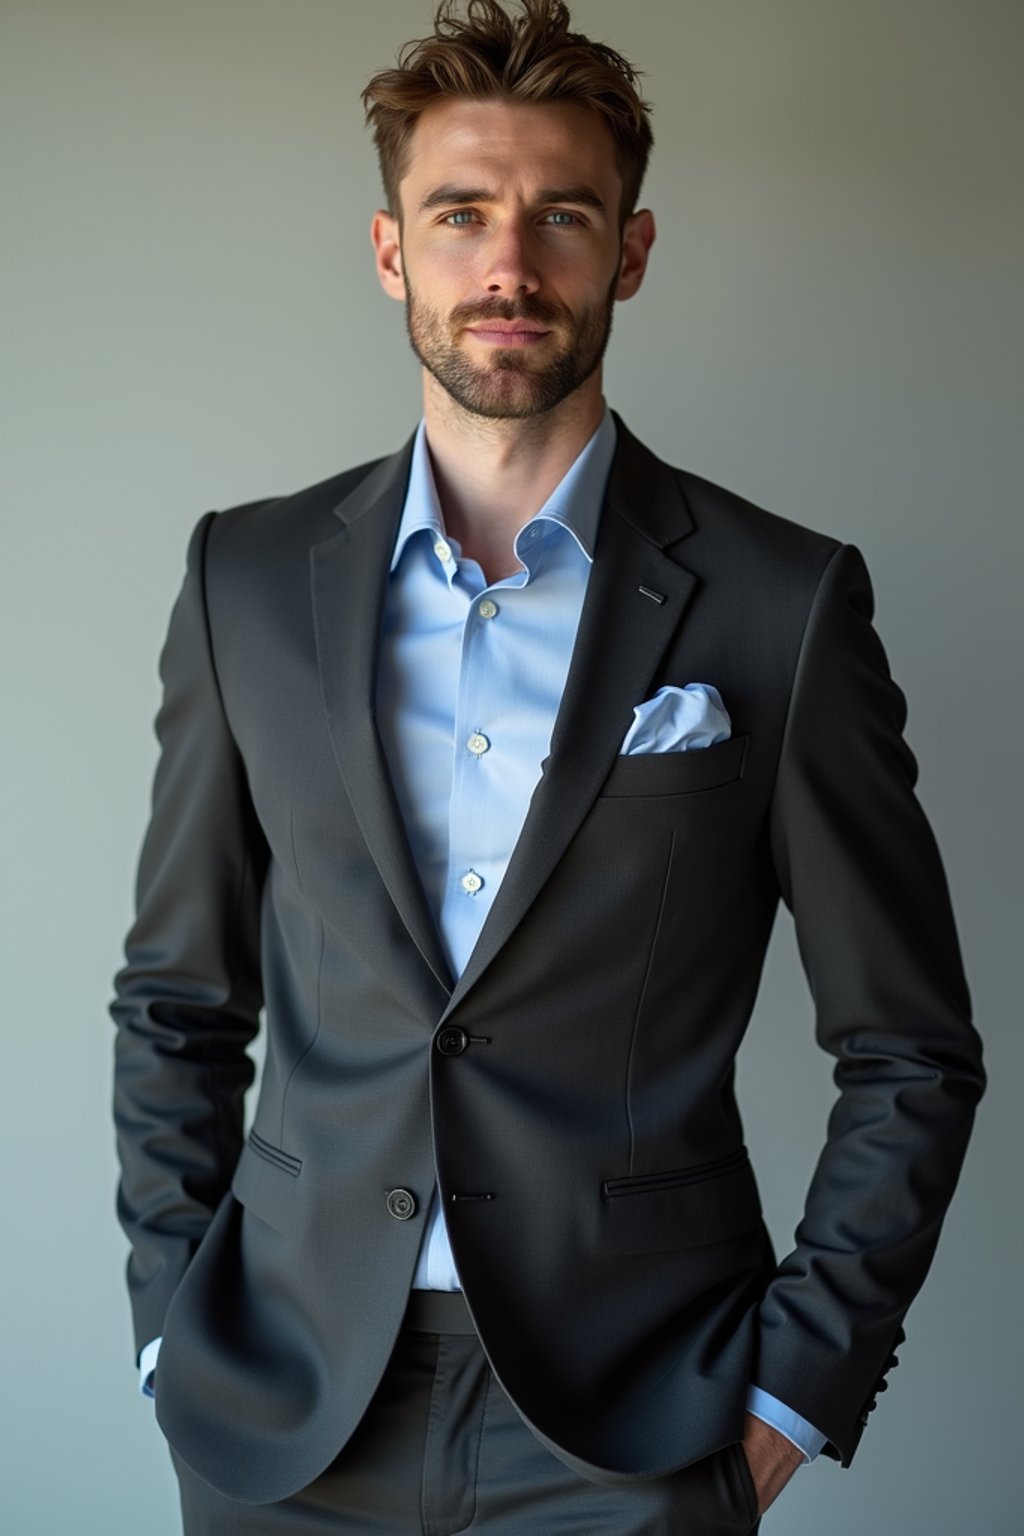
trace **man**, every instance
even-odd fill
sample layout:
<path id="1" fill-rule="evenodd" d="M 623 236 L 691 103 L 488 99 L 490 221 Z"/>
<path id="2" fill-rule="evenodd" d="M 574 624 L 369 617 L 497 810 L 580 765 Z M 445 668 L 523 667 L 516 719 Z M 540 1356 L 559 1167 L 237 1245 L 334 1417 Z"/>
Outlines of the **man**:
<path id="1" fill-rule="evenodd" d="M 600 372 L 614 305 L 640 289 L 655 232 L 651 213 L 634 210 L 652 138 L 632 69 L 613 51 L 572 33 L 564 4 L 531 0 L 515 18 L 490 0 L 463 17 L 442 5 L 433 32 L 366 89 L 389 205 L 372 222 L 378 277 L 403 304 L 424 381 L 424 422 L 398 453 L 291 496 L 200 519 L 162 659 L 161 756 L 114 1015 L 119 1028 L 115 1100 L 138 1351 L 175 1459 L 187 1533 L 301 1532 L 718 1532 L 751 1530 L 798 1465 L 822 1449 L 848 1465 L 889 1368 L 955 1184 L 983 1077 L 940 861 L 914 793 L 902 702 L 870 624 L 871 592 L 860 555 L 657 460 L 604 405 Z M 793 911 L 823 1048 L 835 1056 L 839 1095 L 792 1252 L 778 1263 L 764 1227 L 733 1093 L 733 1070 L 780 895 Z M 262 1005 L 268 1053 L 253 1127 L 243 1144 L 242 1104 Z"/>

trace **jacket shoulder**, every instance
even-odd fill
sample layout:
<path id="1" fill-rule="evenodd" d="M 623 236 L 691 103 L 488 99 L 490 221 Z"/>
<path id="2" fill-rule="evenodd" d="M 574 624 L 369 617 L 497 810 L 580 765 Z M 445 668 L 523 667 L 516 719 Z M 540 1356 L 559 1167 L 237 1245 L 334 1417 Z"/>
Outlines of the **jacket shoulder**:
<path id="1" fill-rule="evenodd" d="M 255 604 L 269 614 L 276 603 L 287 603 L 294 593 L 308 584 L 310 548 L 342 533 L 343 524 L 335 512 L 387 460 L 377 458 L 288 494 L 263 498 L 205 512 L 193 532 L 190 548 L 197 550 L 208 613 L 225 623 L 239 623 Z"/>
<path id="2" fill-rule="evenodd" d="M 626 516 L 656 542 L 691 567 L 713 562 L 719 574 L 731 572 L 742 578 L 763 576 L 768 571 L 789 572 L 792 578 L 816 580 L 841 545 L 836 538 L 755 504 L 735 491 L 690 470 L 666 462 L 633 434 L 616 414 L 620 442 L 610 492 Z"/>
<path id="3" fill-rule="evenodd" d="M 280 529 L 293 534 L 297 523 L 304 522 L 315 525 L 318 519 L 330 517 L 334 509 L 350 495 L 364 479 L 384 461 L 383 456 L 347 470 L 290 493 L 263 498 L 219 509 L 216 514 L 218 540 L 231 535 L 244 540 L 246 536 L 265 537 Z M 329 532 L 332 524 L 325 522 L 325 532 Z"/>
<path id="4" fill-rule="evenodd" d="M 707 542 L 732 548 L 757 563 L 767 562 L 773 566 L 809 576 L 819 575 L 841 546 L 840 540 L 815 528 L 766 509 L 734 491 L 687 470 L 673 469 L 693 519 L 695 528 Z"/>

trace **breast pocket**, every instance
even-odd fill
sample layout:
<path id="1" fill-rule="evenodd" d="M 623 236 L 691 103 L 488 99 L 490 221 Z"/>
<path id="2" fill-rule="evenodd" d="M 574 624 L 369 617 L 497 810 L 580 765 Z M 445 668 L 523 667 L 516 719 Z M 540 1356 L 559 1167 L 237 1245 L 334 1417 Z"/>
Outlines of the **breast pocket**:
<path id="1" fill-rule="evenodd" d="M 742 777 L 750 739 L 749 735 L 742 735 L 709 747 L 675 752 L 626 754 L 618 756 L 601 791 L 601 798 L 615 798 L 688 794 L 710 791 L 733 783 Z"/>

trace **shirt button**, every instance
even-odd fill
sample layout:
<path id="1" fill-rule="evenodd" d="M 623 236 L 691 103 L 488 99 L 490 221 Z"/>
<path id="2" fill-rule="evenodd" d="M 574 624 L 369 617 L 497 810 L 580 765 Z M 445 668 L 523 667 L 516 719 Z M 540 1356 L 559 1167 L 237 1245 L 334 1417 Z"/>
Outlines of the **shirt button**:
<path id="1" fill-rule="evenodd" d="M 483 879 L 473 870 L 469 870 L 461 879 L 460 883 L 462 888 L 467 894 L 474 895 L 483 887 Z"/>
<path id="2" fill-rule="evenodd" d="M 452 553 L 451 548 L 448 543 L 441 539 L 433 545 L 435 555 L 442 563 L 446 563 L 451 559 Z"/>
<path id="3" fill-rule="evenodd" d="M 478 757 L 481 756 L 489 750 L 491 744 L 488 738 L 482 733 L 473 733 L 468 739 L 466 744 L 469 752 Z"/>
<path id="4" fill-rule="evenodd" d="M 481 618 L 487 620 L 492 619 L 498 614 L 498 605 L 488 598 L 484 598 L 478 605 L 478 613 Z"/>
<path id="5" fill-rule="evenodd" d="M 388 1194 L 386 1203 L 389 1213 L 397 1220 L 406 1221 L 414 1215 L 416 1208 L 416 1202 L 414 1197 L 408 1190 L 401 1188 L 391 1190 Z"/>

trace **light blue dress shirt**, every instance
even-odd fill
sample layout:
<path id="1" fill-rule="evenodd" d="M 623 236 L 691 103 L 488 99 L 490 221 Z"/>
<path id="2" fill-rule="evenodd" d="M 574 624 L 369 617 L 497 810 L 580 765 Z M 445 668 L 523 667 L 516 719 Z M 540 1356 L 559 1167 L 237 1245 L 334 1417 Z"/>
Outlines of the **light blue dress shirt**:
<path id="1" fill-rule="evenodd" d="M 491 585 L 445 530 L 422 421 L 416 434 L 406 498 L 394 549 L 386 598 L 377 687 L 378 727 L 413 856 L 454 977 L 463 972 L 505 872 L 542 769 L 563 690 L 590 574 L 602 501 L 617 441 L 614 420 L 606 407 L 601 423 L 543 507 L 516 534 L 513 547 L 521 569 Z M 435 1189 L 413 1280 L 414 1288 L 453 1291 L 461 1287 Z M 746 1407 L 790 1439 L 809 1460 L 819 1453 L 826 1437 L 768 1393 L 751 1385 Z M 159 1345 L 155 1339 L 139 1357 L 143 1390 L 147 1392 Z"/>

